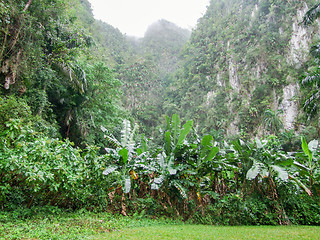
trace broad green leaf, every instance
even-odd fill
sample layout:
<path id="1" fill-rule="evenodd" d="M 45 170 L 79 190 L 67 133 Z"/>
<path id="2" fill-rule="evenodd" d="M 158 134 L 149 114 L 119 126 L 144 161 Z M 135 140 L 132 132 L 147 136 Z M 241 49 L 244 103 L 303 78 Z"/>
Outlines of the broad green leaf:
<path id="1" fill-rule="evenodd" d="M 233 148 L 240 153 L 241 153 L 242 149 L 242 147 L 239 139 L 235 141 L 232 141 Z"/>
<path id="2" fill-rule="evenodd" d="M 137 132 L 139 128 L 138 123 L 137 125 L 135 122 L 134 127 L 130 134 L 128 144 L 131 148 L 133 148 L 135 144 L 134 137 L 135 133 Z"/>
<path id="3" fill-rule="evenodd" d="M 120 147 L 121 144 L 120 143 L 113 135 L 107 132 L 108 133 L 104 135 L 104 138 L 106 138 L 108 142 L 112 145 L 113 148 L 117 148 Z"/>
<path id="4" fill-rule="evenodd" d="M 289 176 L 287 171 L 281 167 L 280 166 L 272 165 L 271 166 L 276 173 L 278 173 L 278 178 L 284 181 L 287 181 Z"/>
<path id="5" fill-rule="evenodd" d="M 246 175 L 246 178 L 249 180 L 255 179 L 260 172 L 262 167 L 263 167 L 263 164 L 259 163 L 258 162 L 254 160 L 252 167 L 249 169 Z"/>
<path id="6" fill-rule="evenodd" d="M 276 164 L 281 164 L 283 166 L 291 166 L 295 163 L 294 162 L 292 158 L 288 158 L 284 160 L 277 160 Z"/>
<path id="7" fill-rule="evenodd" d="M 306 186 L 298 179 L 290 175 L 289 174 L 289 179 L 290 179 L 296 182 L 298 186 L 299 186 L 310 196 L 312 196 L 313 195 L 310 189 Z"/>
<path id="8" fill-rule="evenodd" d="M 173 184 L 179 192 L 182 197 L 182 198 L 187 199 L 187 192 L 185 188 L 178 182 L 177 181 L 173 181 Z"/>
<path id="9" fill-rule="evenodd" d="M 207 135 L 205 136 L 204 136 L 201 142 L 201 146 L 200 157 L 202 159 L 204 158 L 208 150 L 211 149 L 211 148 L 213 144 L 213 137 L 211 135 Z"/>
<path id="10" fill-rule="evenodd" d="M 154 179 L 154 183 L 158 185 L 161 185 L 165 179 L 165 176 L 161 175 L 160 177 Z"/>
<path id="11" fill-rule="evenodd" d="M 191 120 L 189 121 L 188 121 L 183 125 L 183 129 L 180 131 L 180 135 L 178 140 L 177 145 L 179 145 L 183 143 L 186 137 L 189 133 L 193 125 L 193 121 Z"/>
<path id="12" fill-rule="evenodd" d="M 211 151 L 210 152 L 204 160 L 205 162 L 210 161 L 216 156 L 219 151 L 219 148 L 217 147 L 212 147 Z"/>
<path id="13" fill-rule="evenodd" d="M 145 136 L 143 136 L 141 142 L 141 148 L 142 152 L 147 152 L 148 151 L 147 138 L 146 140 Z"/>
<path id="14" fill-rule="evenodd" d="M 261 140 L 256 137 L 255 139 L 258 150 L 259 149 L 263 148 L 263 145 L 261 141 L 259 141 Z"/>
<path id="15" fill-rule="evenodd" d="M 129 193 L 131 189 L 131 181 L 130 176 L 128 176 L 125 178 L 124 187 L 124 193 Z"/>
<path id="16" fill-rule="evenodd" d="M 170 156 L 168 163 L 168 170 L 170 174 L 170 175 L 174 175 L 178 172 L 177 171 L 174 167 L 174 157 L 172 156 Z"/>
<path id="17" fill-rule="evenodd" d="M 141 155 L 143 152 L 141 148 L 139 148 L 136 150 L 138 155 Z"/>
<path id="18" fill-rule="evenodd" d="M 125 148 L 124 148 L 119 151 L 119 155 L 122 156 L 123 162 L 123 164 L 127 164 L 128 162 L 128 150 Z"/>
<path id="19" fill-rule="evenodd" d="M 170 119 L 167 115 L 165 116 L 166 120 L 167 128 L 165 129 L 170 130 L 171 128 L 171 123 Z"/>
<path id="20" fill-rule="evenodd" d="M 157 158 L 158 162 L 158 163 L 163 171 L 165 167 L 165 154 L 164 153 L 160 154 L 162 153 L 158 154 Z"/>
<path id="21" fill-rule="evenodd" d="M 121 145 L 124 146 L 124 147 L 129 145 L 131 136 L 131 128 L 130 121 L 125 119 L 123 121 L 123 127 L 121 131 Z"/>
<path id="22" fill-rule="evenodd" d="M 298 167 L 303 169 L 309 172 L 311 170 L 309 168 L 300 163 L 296 161 L 294 161 L 293 164 Z"/>
<path id="23" fill-rule="evenodd" d="M 154 190 L 158 190 L 161 186 L 165 179 L 165 176 L 162 175 L 160 176 L 159 177 L 154 179 L 154 181 L 151 185 L 151 189 Z"/>
<path id="24" fill-rule="evenodd" d="M 177 172 L 177 170 L 173 168 L 170 168 L 169 166 L 168 170 L 170 174 L 171 175 L 175 175 Z"/>
<path id="25" fill-rule="evenodd" d="M 103 175 L 107 175 L 114 172 L 114 171 L 118 169 L 118 167 L 116 166 L 109 166 L 111 167 L 107 167 L 103 172 Z"/>
<path id="26" fill-rule="evenodd" d="M 105 150 L 108 154 L 112 154 L 110 153 L 115 154 L 116 152 L 116 150 L 111 148 L 105 148 Z"/>
<path id="27" fill-rule="evenodd" d="M 309 149 L 308 145 L 305 139 L 305 137 L 301 137 L 302 144 L 302 148 L 305 154 L 308 156 L 310 162 L 312 159 L 312 153 Z"/>
<path id="28" fill-rule="evenodd" d="M 309 150 L 313 153 L 315 153 L 318 147 L 319 141 L 317 140 L 313 140 L 309 142 L 308 146 Z"/>
<path id="29" fill-rule="evenodd" d="M 173 114 L 172 119 L 171 125 L 172 129 L 173 137 L 172 135 L 173 139 L 173 142 L 176 143 L 178 136 L 180 133 L 180 118 L 177 114 Z"/>
<path id="30" fill-rule="evenodd" d="M 165 139 L 164 148 L 167 155 L 169 155 L 171 152 L 172 145 L 171 134 L 168 130 L 166 133 L 165 131 Z"/>
<path id="31" fill-rule="evenodd" d="M 204 147 L 211 147 L 213 144 L 213 136 L 209 135 L 205 135 L 201 141 L 201 145 Z"/>

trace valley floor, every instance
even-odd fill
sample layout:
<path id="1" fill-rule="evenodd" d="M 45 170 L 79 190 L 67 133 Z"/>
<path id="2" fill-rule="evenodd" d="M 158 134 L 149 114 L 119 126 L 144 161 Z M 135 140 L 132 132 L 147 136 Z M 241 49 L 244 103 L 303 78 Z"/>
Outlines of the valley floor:
<path id="1" fill-rule="evenodd" d="M 215 226 L 193 225 L 175 225 L 169 226 L 158 226 L 144 227 L 128 229 L 124 229 L 99 236 L 93 239 L 153 239 L 190 239 L 194 240 L 197 239 L 201 240 L 210 239 L 222 240 L 226 239 L 230 240 L 249 239 L 261 240 L 272 239 L 277 240 L 281 239 L 294 240 L 308 239 L 313 240 L 320 239 L 320 227 L 310 226 L 239 226 L 235 227 Z"/>
<path id="2" fill-rule="evenodd" d="M 72 212 L 66 213 L 59 210 L 50 209 L 50 213 L 42 210 L 39 212 L 23 209 L 12 212 L 0 212 L 0 239 L 39 239 L 43 240 L 56 239 L 155 239 L 229 239 L 278 239 L 295 239 L 299 240 L 304 239 L 320 240 L 320 226 L 216 226 L 185 224 L 176 220 L 164 219 L 153 220 L 143 217 L 136 218 L 117 216 L 107 213 L 92 213 L 84 211 Z"/>

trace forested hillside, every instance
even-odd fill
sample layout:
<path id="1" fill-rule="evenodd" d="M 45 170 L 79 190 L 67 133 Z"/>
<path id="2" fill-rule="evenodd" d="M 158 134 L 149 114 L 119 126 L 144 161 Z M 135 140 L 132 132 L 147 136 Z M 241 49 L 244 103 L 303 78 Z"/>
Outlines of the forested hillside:
<path id="1" fill-rule="evenodd" d="M 176 25 L 165 20 L 159 20 L 149 26 L 145 34 L 144 38 L 140 39 L 128 38 L 136 54 L 136 60 L 132 63 L 123 67 L 120 71 L 119 77 L 125 84 L 123 91 L 125 96 L 123 99 L 125 106 L 131 113 L 134 118 L 139 122 L 140 126 L 148 136 L 154 136 L 157 127 L 164 118 L 163 103 L 165 101 L 166 89 L 169 84 L 169 80 L 172 73 L 178 69 L 178 64 L 181 50 L 189 39 L 191 32 L 181 28 Z"/>
<path id="2" fill-rule="evenodd" d="M 197 28 L 193 31 L 191 39 L 184 49 L 182 67 L 177 73 L 168 93 L 170 97 L 166 104 L 178 111 L 187 119 L 193 117 L 202 132 L 219 131 L 223 130 L 226 136 L 237 135 L 246 138 L 267 133 L 277 133 L 281 130 L 303 131 L 310 123 L 305 124 L 305 114 L 301 112 L 303 99 L 303 95 L 300 91 L 299 82 L 302 76 L 313 62 L 308 57 L 310 48 L 313 42 L 318 39 L 318 25 L 306 28 L 301 24 L 304 14 L 316 1 L 275 1 L 263 0 L 249 1 L 235 0 L 218 1 L 212 0 L 206 13 L 199 21 Z M 284 124 L 268 126 L 267 121 L 272 116 Z"/>
<path id="3" fill-rule="evenodd" d="M 29 208 L 47 205 L 65 209 L 87 209 L 97 211 L 108 211 L 125 215 L 160 217 L 175 217 L 191 222 L 232 225 L 320 224 L 320 161 L 318 104 L 320 100 L 319 81 L 319 2 L 312 0 L 211 0 L 206 12 L 192 32 L 165 20 L 160 20 L 150 25 L 143 39 L 137 39 L 123 34 L 111 25 L 94 19 L 89 0 L 0 0 L 0 211 L 12 212 L 19 206 Z"/>
<path id="4" fill-rule="evenodd" d="M 1 91 L 3 96 L 15 96 L 28 104 L 33 115 L 37 116 L 40 121 L 46 121 L 42 127 L 47 128 L 65 138 L 69 138 L 78 145 L 98 142 L 100 125 L 113 127 L 118 124 L 124 113 L 120 106 L 118 90 L 121 84 L 110 67 L 115 66 L 114 62 L 120 61 L 123 47 L 118 39 L 125 39 L 120 32 L 106 24 L 100 23 L 94 20 L 87 1 L 83 2 L 88 4 L 81 5 L 79 1 L 24 1 L 20 2 L 14 1 L 2 1 L 1 14 L 1 56 L 0 60 L 1 68 Z M 2 124 L 14 116 L 8 111 L 1 119 Z M 112 40 L 108 40 L 110 35 Z M 105 32 L 108 37 L 104 36 Z"/>
<path id="5" fill-rule="evenodd" d="M 309 54 L 312 43 L 316 41 L 318 28 L 317 23 L 307 28 L 301 25 L 302 19 L 307 10 L 315 1 L 271 1 L 266 0 L 246 1 L 211 1 L 206 13 L 199 21 L 190 38 L 190 32 L 179 27 L 165 20 L 160 20 L 150 25 L 143 39 L 137 39 L 123 35 L 119 30 L 106 23 L 94 19 L 89 2 L 84 0 L 70 7 L 69 3 L 60 3 L 61 7 L 51 10 L 64 17 L 58 20 L 39 18 L 31 7 L 29 16 L 25 14 L 12 16 L 13 21 L 5 20 L 5 13 L 11 9 L 3 8 L 3 22 L 4 26 L 2 55 L 3 93 L 23 92 L 22 96 L 28 100 L 34 111 L 46 116 L 42 109 L 52 111 L 51 121 L 56 120 L 59 125 L 59 130 L 63 137 L 69 137 L 78 144 L 87 142 L 94 143 L 98 142 L 92 130 L 106 120 L 107 126 L 113 130 L 123 116 L 134 118 L 149 137 L 156 134 L 165 114 L 170 115 L 178 112 L 185 120 L 193 118 L 200 133 L 214 133 L 224 137 L 240 136 L 248 139 L 268 133 L 275 133 L 282 129 L 299 133 L 306 130 L 316 136 L 318 125 L 316 121 L 306 123 L 306 115 L 302 110 L 305 93 L 301 93 L 299 82 L 305 73 L 314 63 Z M 109 99 L 109 94 L 96 94 L 98 83 L 90 83 L 90 72 L 92 68 L 106 68 L 111 80 L 108 92 L 116 91 L 113 97 Z M 31 31 L 35 23 L 44 25 L 50 23 L 52 30 L 40 35 L 42 27 L 36 32 L 28 33 L 28 28 L 23 28 L 23 32 L 13 26 L 15 21 L 29 26 Z M 48 71 L 60 78 L 69 78 L 69 81 L 60 81 L 36 80 L 38 75 Z M 93 109 L 89 102 L 94 100 L 88 96 L 103 97 L 109 104 Z M 41 56 L 44 66 L 41 71 L 36 71 L 32 64 L 41 52 L 46 51 Z M 22 52 L 19 45 L 23 42 L 36 46 L 27 52 Z M 37 102 L 31 93 L 38 88 L 42 99 Z M 14 35 L 18 36 L 13 46 L 8 45 Z M 277 120 L 279 124 L 270 125 L 270 119 Z M 70 34 L 74 34 L 72 40 L 67 38 Z M 88 110 L 84 111 L 86 105 L 90 106 Z M 37 62 L 36 69 L 41 66 Z M 82 71 L 89 74 L 81 75 Z M 24 39 L 24 34 L 29 38 Z"/>

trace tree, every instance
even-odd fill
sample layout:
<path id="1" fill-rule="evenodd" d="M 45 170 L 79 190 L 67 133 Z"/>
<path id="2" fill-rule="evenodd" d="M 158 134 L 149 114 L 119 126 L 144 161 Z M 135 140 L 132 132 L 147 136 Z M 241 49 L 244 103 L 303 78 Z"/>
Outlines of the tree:
<path id="1" fill-rule="evenodd" d="M 303 108 L 307 114 L 309 119 L 316 116 L 319 109 L 320 97 L 320 67 L 319 63 L 320 57 L 320 43 L 319 43 L 311 47 L 310 53 L 316 63 L 316 67 L 311 70 L 307 75 L 301 82 L 303 88 L 308 89 L 307 95 L 305 98 Z M 320 14 L 320 4 L 316 4 L 306 13 L 303 20 L 303 24 L 306 26 L 310 26 L 315 20 L 319 18 Z"/>
<path id="2" fill-rule="evenodd" d="M 267 130 L 268 130 L 273 134 L 277 133 L 282 127 L 283 129 L 283 124 L 280 118 L 278 116 L 284 112 L 281 110 L 277 110 L 276 112 L 270 109 L 268 109 L 264 112 L 263 121 L 264 125 Z"/>
<path id="3" fill-rule="evenodd" d="M 121 121 L 119 115 L 121 111 L 118 89 L 120 85 L 120 81 L 116 79 L 114 72 L 107 67 L 104 62 L 98 61 L 100 55 L 92 57 L 93 43 L 93 37 L 87 34 L 90 30 L 87 23 L 94 20 L 93 15 L 85 14 L 86 10 L 90 13 L 89 3 L 85 1 L 82 7 L 79 0 L 42 0 L 6 1 L 0 0 L 0 88 L 5 96 L 18 93 L 26 98 L 34 115 L 37 115 L 50 122 L 58 122 L 62 137 L 69 138 L 78 145 L 93 144 L 99 143 L 103 137 L 98 128 L 103 125 L 111 129 L 117 123 Z M 92 33 L 96 41 L 99 41 L 98 37 Z M 97 51 L 103 52 L 99 44 Z"/>

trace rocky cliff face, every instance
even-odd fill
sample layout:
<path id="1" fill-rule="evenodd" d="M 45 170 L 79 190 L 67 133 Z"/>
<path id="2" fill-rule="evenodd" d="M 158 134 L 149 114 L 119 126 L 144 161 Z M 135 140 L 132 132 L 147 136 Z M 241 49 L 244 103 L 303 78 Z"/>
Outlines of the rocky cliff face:
<path id="1" fill-rule="evenodd" d="M 279 109 L 283 109 L 283 118 L 282 120 L 284 124 L 285 129 L 290 130 L 295 129 L 294 125 L 295 125 L 299 111 L 299 105 L 297 100 L 297 96 L 299 96 L 299 85 L 295 83 L 292 83 L 283 88 L 282 100 L 280 106 L 279 104 Z"/>
<path id="2" fill-rule="evenodd" d="M 302 62 L 306 62 L 309 51 L 309 47 L 311 43 L 312 38 L 312 34 L 308 33 L 306 28 L 302 25 L 301 24 L 303 17 L 308 10 L 308 5 L 304 2 L 300 9 L 297 9 L 296 14 L 293 18 L 292 27 L 292 35 L 289 46 L 290 47 L 289 56 L 289 61 L 292 65 L 296 65 L 296 67 L 300 67 Z"/>
<path id="3" fill-rule="evenodd" d="M 315 35 L 316 27 L 304 28 L 300 23 L 308 8 L 316 2 L 295 0 L 289 1 L 249 0 L 212 0 L 205 15 L 199 21 L 197 28 L 193 31 L 190 42 L 184 53 L 183 68 L 179 73 L 174 83 L 176 92 L 170 94 L 174 103 L 179 105 L 181 113 L 184 117 L 196 119 L 203 131 L 207 132 L 211 130 L 224 128 L 229 135 L 241 134 L 258 135 L 263 132 L 263 119 L 264 111 L 268 109 L 275 111 L 282 109 L 280 117 L 286 129 L 298 129 L 298 122 L 300 91 L 298 82 L 301 75 L 305 70 L 305 64 L 308 59 L 309 50 Z"/>

